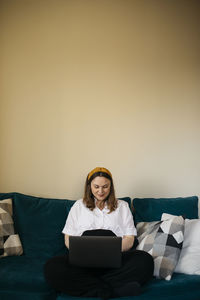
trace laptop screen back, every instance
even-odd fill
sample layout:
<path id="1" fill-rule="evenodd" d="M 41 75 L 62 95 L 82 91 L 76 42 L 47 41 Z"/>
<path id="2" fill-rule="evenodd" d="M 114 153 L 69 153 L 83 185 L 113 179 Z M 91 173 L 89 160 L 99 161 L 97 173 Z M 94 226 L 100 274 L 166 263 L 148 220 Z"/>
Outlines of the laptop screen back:
<path id="1" fill-rule="evenodd" d="M 117 268 L 121 266 L 121 244 L 122 238 L 114 236 L 69 236 L 69 260 L 70 264 L 81 267 L 106 268 Z"/>

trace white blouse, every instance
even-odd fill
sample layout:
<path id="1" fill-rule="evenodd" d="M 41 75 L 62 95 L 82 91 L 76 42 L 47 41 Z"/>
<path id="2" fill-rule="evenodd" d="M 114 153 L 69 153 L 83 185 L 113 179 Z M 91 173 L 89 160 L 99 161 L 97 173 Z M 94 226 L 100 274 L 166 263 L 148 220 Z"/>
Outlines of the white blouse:
<path id="1" fill-rule="evenodd" d="M 87 208 L 83 202 L 83 198 L 75 202 L 70 211 L 64 227 L 62 233 L 69 235 L 81 236 L 85 230 L 104 229 L 111 230 L 116 236 L 120 236 L 122 237 L 126 235 L 138 235 L 133 221 L 133 217 L 130 210 L 127 202 L 118 199 L 118 207 L 114 211 L 109 214 L 109 210 L 106 205 L 101 211 L 97 206 L 92 212 L 89 208 Z"/>

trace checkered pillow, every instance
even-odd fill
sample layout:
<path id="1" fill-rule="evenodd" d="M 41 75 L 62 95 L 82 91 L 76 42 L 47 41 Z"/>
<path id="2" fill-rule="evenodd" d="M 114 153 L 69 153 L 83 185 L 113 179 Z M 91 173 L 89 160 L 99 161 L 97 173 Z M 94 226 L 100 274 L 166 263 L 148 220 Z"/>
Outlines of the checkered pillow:
<path id="1" fill-rule="evenodd" d="M 0 258 L 3 257 L 8 256 L 21 255 L 23 252 L 22 246 L 20 240 L 19 235 L 15 233 L 14 225 L 12 217 L 12 199 L 7 199 L 0 201 Z"/>
<path id="2" fill-rule="evenodd" d="M 141 222 L 137 224 L 137 228 L 139 245 L 137 247 L 138 250 L 143 250 L 151 254 L 154 259 L 154 275 L 158 278 L 162 278 L 166 280 L 170 280 L 179 258 L 183 242 L 184 232 L 184 220 L 182 216 L 175 216 L 174 218 L 170 218 L 166 220 L 153 222 Z"/>

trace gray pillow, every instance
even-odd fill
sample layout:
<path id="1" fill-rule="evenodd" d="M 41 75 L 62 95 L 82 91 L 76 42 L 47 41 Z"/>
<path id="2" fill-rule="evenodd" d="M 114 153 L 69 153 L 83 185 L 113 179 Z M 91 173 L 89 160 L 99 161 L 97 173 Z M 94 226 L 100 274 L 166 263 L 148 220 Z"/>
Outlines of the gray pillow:
<path id="1" fill-rule="evenodd" d="M 149 222 L 140 222 L 137 224 L 138 240 L 139 244 L 137 247 L 138 250 L 143 250 L 151 254 L 154 259 L 154 275 L 158 278 L 162 278 L 166 280 L 170 280 L 171 278 L 179 258 L 183 243 L 184 233 L 184 224 L 185 222 L 182 216 L 175 216 L 174 218 L 170 218 L 166 220 L 161 221 Z"/>
<path id="2" fill-rule="evenodd" d="M 21 255 L 23 252 L 22 246 L 20 240 L 19 235 L 15 233 L 14 225 L 12 215 L 12 199 L 7 199 L 0 201 L 0 258 L 3 257 L 8 256 Z"/>

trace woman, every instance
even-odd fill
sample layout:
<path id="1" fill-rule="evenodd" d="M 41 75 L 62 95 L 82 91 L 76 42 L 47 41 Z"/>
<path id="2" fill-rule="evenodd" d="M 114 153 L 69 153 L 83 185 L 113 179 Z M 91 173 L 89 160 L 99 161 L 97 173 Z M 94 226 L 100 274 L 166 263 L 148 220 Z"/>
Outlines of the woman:
<path id="1" fill-rule="evenodd" d="M 50 285 L 58 291 L 74 296 L 110 298 L 124 296 L 133 296 L 141 293 L 141 286 L 152 278 L 154 265 L 152 256 L 145 252 L 132 249 L 137 232 L 134 224 L 132 215 L 127 202 L 116 199 L 113 182 L 112 175 L 106 168 L 98 167 L 90 172 L 86 179 L 85 190 L 83 199 L 77 200 L 70 211 L 63 230 L 66 247 L 69 248 L 69 235 L 79 236 L 84 235 L 114 235 L 122 237 L 122 265 L 119 269 L 81 268 L 70 265 L 68 259 L 68 255 L 56 257 L 49 260 L 45 266 L 45 276 Z"/>

